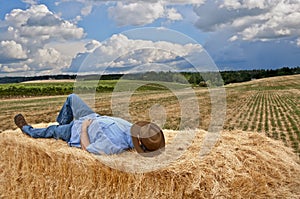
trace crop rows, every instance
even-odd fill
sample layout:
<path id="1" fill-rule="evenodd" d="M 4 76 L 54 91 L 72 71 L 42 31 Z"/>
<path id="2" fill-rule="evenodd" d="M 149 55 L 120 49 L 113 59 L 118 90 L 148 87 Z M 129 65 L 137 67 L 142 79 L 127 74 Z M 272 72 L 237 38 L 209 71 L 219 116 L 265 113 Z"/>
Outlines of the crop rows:
<path id="1" fill-rule="evenodd" d="M 293 97 L 290 93 L 285 92 L 263 91 L 258 91 L 256 92 L 249 92 L 245 100 L 241 100 L 235 104 L 237 108 L 231 109 L 231 113 L 227 113 L 227 119 L 225 127 L 230 130 L 234 129 L 238 129 L 246 131 L 254 131 L 264 133 L 269 137 L 279 140 L 281 140 L 288 146 L 293 148 L 296 153 L 300 155 L 300 145 L 299 147 L 300 139 L 300 110 L 299 106 L 297 102 L 297 98 Z"/>

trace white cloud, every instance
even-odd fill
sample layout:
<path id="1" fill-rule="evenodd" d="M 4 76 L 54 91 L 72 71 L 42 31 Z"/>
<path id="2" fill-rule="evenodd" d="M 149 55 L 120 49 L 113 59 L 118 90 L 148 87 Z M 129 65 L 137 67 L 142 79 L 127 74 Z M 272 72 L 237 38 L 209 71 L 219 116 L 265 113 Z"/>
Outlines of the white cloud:
<path id="1" fill-rule="evenodd" d="M 16 64 L 14 64 L 10 66 L 6 65 L 1 65 L 0 68 L 0 72 L 3 73 L 11 73 L 22 72 L 26 72 L 30 70 L 30 67 L 26 64 L 22 65 Z"/>
<path id="2" fill-rule="evenodd" d="M 225 7 L 229 8 L 236 9 L 241 7 L 241 3 L 237 0 L 224 0 L 224 4 L 219 6 L 221 7 L 219 8 Z"/>
<path id="3" fill-rule="evenodd" d="M 0 63 L 5 63 L 6 68 L 2 67 L 2 71 L 9 71 L 34 70 L 38 68 L 39 72 L 45 69 L 56 71 L 70 65 L 72 59 L 80 50 L 84 50 L 84 45 L 82 41 L 80 41 L 85 35 L 84 30 L 75 24 L 65 20 L 52 12 L 44 5 L 31 5 L 27 10 L 13 9 L 11 12 L 6 14 L 1 26 L 2 31 L 0 33 L 1 46 L 0 51 Z M 15 63 L 29 67 L 16 67 Z M 83 46 L 79 48 L 68 48 L 66 47 L 74 46 Z"/>
<path id="4" fill-rule="evenodd" d="M 138 0 L 141 2 L 155 3 L 159 2 L 163 2 L 169 4 L 176 4 L 174 5 L 186 4 L 184 5 L 190 4 L 197 5 L 202 4 L 206 1 L 204 0 Z M 118 2 L 129 3 L 138 2 L 135 0 L 101 0 L 103 1 L 96 0 L 92 0 L 88 1 L 84 0 L 61 0 L 61 2 L 67 2 L 74 1 L 83 3 L 96 4 L 102 2 L 106 3 L 109 2 Z M 58 2 L 55 3 L 59 4 Z"/>
<path id="5" fill-rule="evenodd" d="M 149 40 L 134 40 L 129 38 L 122 34 L 116 34 L 106 41 L 102 43 L 100 47 L 96 49 L 97 53 L 101 54 L 105 57 L 109 57 L 118 55 L 120 56 L 125 55 L 137 49 L 143 49 L 147 46 L 156 49 L 167 49 L 168 51 L 161 54 L 155 54 L 158 52 L 153 51 L 147 56 L 141 56 L 142 60 L 143 58 L 145 62 L 151 62 L 151 60 L 169 59 L 172 53 L 182 57 L 186 56 L 190 53 L 195 50 L 201 51 L 202 49 L 200 45 L 192 44 L 181 45 L 179 44 L 169 42 L 161 41 L 154 42 Z"/>
<path id="6" fill-rule="evenodd" d="M 3 60 L 3 62 L 7 62 L 20 60 L 28 58 L 26 53 L 23 49 L 21 44 L 15 43 L 17 42 L 10 40 L 12 41 L 1 41 L 0 44 L 0 60 Z"/>
<path id="7" fill-rule="evenodd" d="M 58 51 L 53 48 L 48 48 L 44 49 L 38 49 L 38 50 L 34 57 L 35 62 L 40 63 L 39 66 L 41 67 L 50 65 L 54 64 L 59 65 L 60 63 L 60 59 L 61 55 Z"/>
<path id="8" fill-rule="evenodd" d="M 183 18 L 181 14 L 173 7 L 169 8 L 167 2 L 161 1 L 156 2 L 138 1 L 133 2 L 129 2 L 125 3 L 123 2 L 119 2 L 115 5 L 111 6 L 108 10 L 110 17 L 116 21 L 117 25 L 122 26 L 129 25 L 140 26 L 153 23 L 155 21 L 160 18 L 165 19 L 172 21 L 182 20 Z"/>
<path id="9" fill-rule="evenodd" d="M 275 0 L 271 1 L 267 0 L 225 0 L 223 1 L 219 0 L 212 2 L 212 1 L 197 7 L 193 10 L 198 14 L 199 18 L 196 24 L 197 27 L 205 31 L 210 31 L 219 32 L 231 30 L 235 37 L 232 37 L 236 40 L 238 38 L 244 40 L 257 41 L 255 40 L 264 41 L 286 37 L 300 37 L 300 4 L 299 0 Z M 209 14 L 211 13 L 216 13 L 213 15 Z"/>
<path id="10" fill-rule="evenodd" d="M 90 14 L 92 10 L 93 6 L 91 5 L 87 5 L 81 9 L 81 14 L 84 16 L 86 16 Z"/>
<path id="11" fill-rule="evenodd" d="M 177 11 L 177 7 L 174 6 L 199 5 L 203 4 L 206 0 L 171 0 L 173 1 L 165 0 L 138 0 L 140 1 L 132 0 L 117 0 L 113 1 L 107 0 L 101 0 L 103 1 L 95 0 L 88 1 L 82 0 L 62 0 L 62 1 L 54 3 L 58 6 L 65 2 L 78 2 L 83 5 L 81 7 L 80 13 L 75 14 L 76 18 L 75 17 L 74 21 L 80 21 L 84 16 L 88 16 L 92 11 L 94 7 L 103 6 L 109 6 L 108 10 L 110 18 L 116 21 L 116 25 L 123 26 L 130 25 L 139 26 L 153 23 L 156 19 L 165 19 L 171 21 L 182 20 L 183 16 Z M 188 11 L 191 12 L 191 10 Z"/>
<path id="12" fill-rule="evenodd" d="M 300 47 L 300 38 L 298 38 L 296 42 L 297 42 L 297 46 Z"/>
<path id="13" fill-rule="evenodd" d="M 53 39 L 63 40 L 78 39 L 84 37 L 84 32 L 82 28 L 79 28 L 75 25 L 69 22 L 62 19 L 48 10 L 48 8 L 44 5 L 32 5 L 29 9 L 25 10 L 15 9 L 10 12 L 11 13 L 6 14 L 5 19 L 6 23 L 10 26 L 12 31 L 15 36 L 15 39 L 21 39 L 23 38 L 35 40 L 35 42 L 42 42 L 46 40 Z"/>
<path id="14" fill-rule="evenodd" d="M 84 40 L 77 41 L 77 40 L 75 41 L 58 42 L 54 42 L 48 43 L 43 47 L 46 48 L 53 48 L 59 52 L 69 60 L 76 56 L 78 52 L 82 52 L 86 51 L 86 50 L 85 46 L 88 41 Z"/>
<path id="15" fill-rule="evenodd" d="M 173 21 L 180 20 L 184 19 L 183 18 L 181 14 L 177 12 L 177 10 L 173 8 L 169 9 L 167 9 L 166 12 L 166 18 Z"/>
<path id="16" fill-rule="evenodd" d="M 37 4 L 37 0 L 22 0 L 22 2 L 32 5 L 33 5 Z"/>
<path id="17" fill-rule="evenodd" d="M 72 18 L 74 19 L 70 20 L 76 23 L 81 20 L 85 17 L 91 14 L 94 8 L 107 4 L 109 2 L 104 1 L 92 0 L 59 0 L 61 1 L 56 1 L 55 4 L 60 11 L 60 15 L 69 19 Z M 66 8 L 69 8 L 67 11 Z"/>
<path id="18" fill-rule="evenodd" d="M 100 42 L 96 40 L 93 40 L 89 42 L 85 45 L 85 47 L 87 51 L 88 52 L 92 52 L 102 44 Z"/>
<path id="19" fill-rule="evenodd" d="M 92 0 L 88 1 L 84 0 L 62 0 L 59 2 L 55 2 L 55 5 L 59 6 L 61 4 L 65 2 L 78 2 L 82 4 L 81 8 L 80 13 L 77 13 L 79 19 L 74 19 L 77 21 L 85 16 L 87 16 L 91 13 L 93 8 L 99 6 L 110 6 L 109 10 L 109 14 L 111 18 L 115 20 L 117 24 L 121 26 L 130 25 L 137 25 L 135 26 L 143 25 L 151 23 L 160 18 L 163 18 L 171 21 L 174 20 L 182 20 L 181 14 L 177 12 L 177 7 L 176 10 L 173 6 L 199 5 L 203 4 L 207 0 L 143 0 L 138 0 L 140 1 L 132 0 L 113 0 L 115 1 L 107 0 Z"/>
<path id="20" fill-rule="evenodd" d="M 111 7 L 108 9 L 109 15 L 112 18 L 116 21 L 119 26 L 129 25 L 133 25 L 137 26 L 142 25 L 149 24 L 155 21 L 155 20 L 164 16 L 164 6 L 160 3 L 155 3 L 139 2 L 131 3 L 127 4 L 122 2 L 118 2 L 116 6 Z"/>
<path id="21" fill-rule="evenodd" d="M 101 43 L 92 44 L 86 45 L 86 47 L 93 46 L 99 46 L 93 52 L 89 53 L 79 53 L 73 61 L 69 71 L 76 72 L 80 70 L 79 72 L 87 71 L 92 72 L 97 72 L 98 69 L 102 69 L 110 66 L 112 71 L 115 71 L 117 69 L 118 72 L 123 72 L 129 68 L 134 67 L 137 65 L 152 63 L 168 63 L 171 67 L 176 68 L 178 63 L 182 61 L 184 58 L 188 58 L 193 57 L 194 54 L 203 52 L 203 48 L 198 44 L 193 44 L 189 43 L 184 45 L 169 42 L 161 41 L 154 42 L 149 40 L 138 40 L 130 39 L 122 34 L 116 34 L 107 40 Z M 78 69 L 81 65 L 82 63 L 82 68 Z M 196 63 L 201 64 L 201 61 Z"/>
<path id="22" fill-rule="evenodd" d="M 232 42 L 238 40 L 238 36 L 235 35 L 233 36 L 228 40 Z"/>
<path id="23" fill-rule="evenodd" d="M 166 3 L 173 4 L 186 4 L 184 5 L 188 4 L 199 5 L 204 3 L 206 1 L 204 0 L 174 0 L 168 1 L 169 0 L 165 1 Z"/>
<path id="24" fill-rule="evenodd" d="M 224 0 L 224 3 L 220 5 L 221 9 L 223 7 L 235 10 L 236 9 L 240 9 L 244 8 L 249 9 L 253 9 L 257 8 L 259 9 L 263 9 L 267 7 L 269 2 L 266 0 L 232 0 Z"/>

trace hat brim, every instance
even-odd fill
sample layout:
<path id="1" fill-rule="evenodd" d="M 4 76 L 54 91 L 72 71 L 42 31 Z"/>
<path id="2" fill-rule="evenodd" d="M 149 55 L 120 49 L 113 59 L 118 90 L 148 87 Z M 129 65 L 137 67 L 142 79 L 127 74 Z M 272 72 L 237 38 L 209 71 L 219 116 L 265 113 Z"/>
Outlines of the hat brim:
<path id="1" fill-rule="evenodd" d="M 162 131 L 158 126 L 152 123 L 143 121 L 142 121 L 135 123 L 131 128 L 131 136 L 134 147 L 139 154 L 146 157 L 151 157 L 156 156 L 160 154 L 164 151 L 165 145 L 165 140 L 164 135 Z M 159 128 L 159 132 L 157 132 L 161 134 L 161 141 L 160 145 L 158 149 L 154 151 L 147 150 L 147 148 L 143 148 L 141 145 L 141 140 L 137 137 L 139 136 L 141 127 L 145 126 L 143 125 L 147 125 L 150 124 L 154 125 L 158 128 Z"/>

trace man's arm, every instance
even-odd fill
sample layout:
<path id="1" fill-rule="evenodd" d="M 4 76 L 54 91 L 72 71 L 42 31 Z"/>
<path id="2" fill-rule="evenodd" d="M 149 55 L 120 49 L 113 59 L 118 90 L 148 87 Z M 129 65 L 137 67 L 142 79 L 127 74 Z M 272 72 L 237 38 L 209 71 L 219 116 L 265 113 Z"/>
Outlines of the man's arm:
<path id="1" fill-rule="evenodd" d="M 93 120 L 89 119 L 85 120 L 82 124 L 81 131 L 81 135 L 80 140 L 81 148 L 84 150 L 86 150 L 87 146 L 91 145 L 90 144 L 90 142 L 88 134 L 88 128 L 90 124 L 91 124 Z"/>

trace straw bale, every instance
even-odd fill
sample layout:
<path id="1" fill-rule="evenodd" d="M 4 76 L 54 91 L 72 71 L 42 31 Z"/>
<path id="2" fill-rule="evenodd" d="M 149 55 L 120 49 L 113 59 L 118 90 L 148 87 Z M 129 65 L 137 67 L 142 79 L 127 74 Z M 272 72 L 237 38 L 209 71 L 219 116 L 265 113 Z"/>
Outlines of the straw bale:
<path id="1" fill-rule="evenodd" d="M 181 157 L 167 166 L 153 171 L 141 173 L 124 172 L 109 166 L 127 166 L 133 163 L 142 165 L 146 162 L 136 163 L 135 159 L 136 152 L 132 151 L 118 155 L 104 156 L 101 160 L 95 156 L 79 149 L 68 147 L 65 142 L 51 139 L 34 139 L 25 135 L 19 130 L 8 130 L 0 134 L 0 198 L 300 198 L 300 161 L 298 156 L 294 154 L 290 148 L 284 146 L 281 142 L 270 139 L 259 133 L 237 131 L 229 132 L 222 132 L 219 140 L 207 156 L 200 157 L 201 143 L 207 133 L 199 129 L 192 144 Z M 173 138 L 178 132 L 165 130 L 167 143 L 172 143 Z M 152 159 L 154 164 L 159 160 Z"/>

